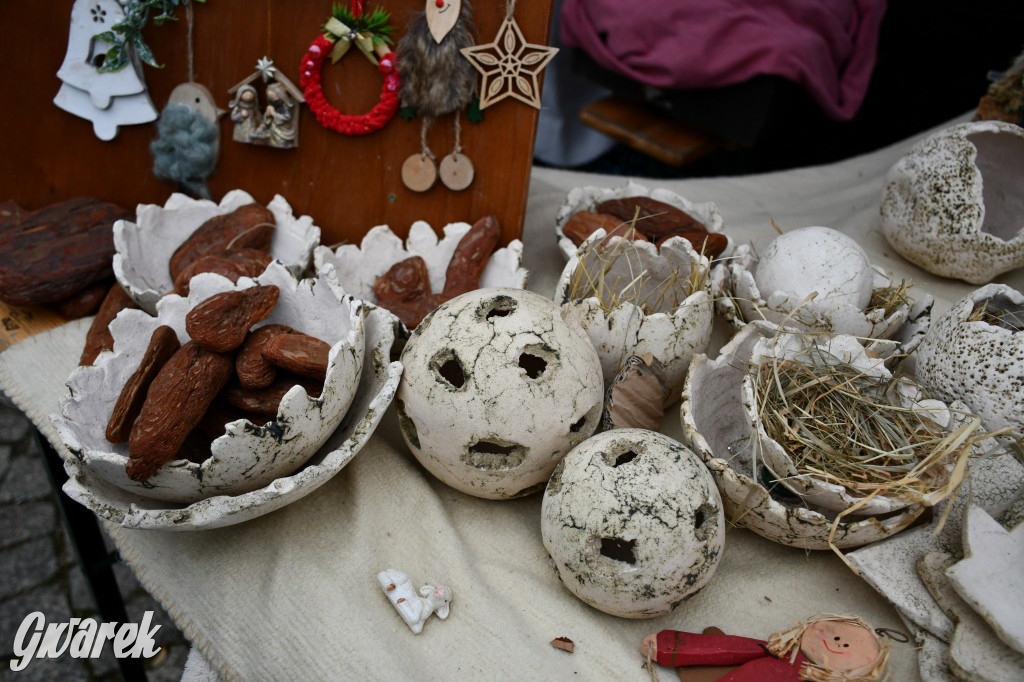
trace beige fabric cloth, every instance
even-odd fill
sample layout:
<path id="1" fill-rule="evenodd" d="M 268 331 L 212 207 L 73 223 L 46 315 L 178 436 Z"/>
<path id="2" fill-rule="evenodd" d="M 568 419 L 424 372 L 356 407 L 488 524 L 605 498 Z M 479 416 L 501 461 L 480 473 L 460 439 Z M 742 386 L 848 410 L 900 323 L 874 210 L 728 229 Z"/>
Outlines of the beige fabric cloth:
<path id="1" fill-rule="evenodd" d="M 339 475 L 308 497 L 259 519 L 227 528 L 190 533 L 111 529 L 119 550 L 195 646 L 225 677 L 249 680 L 318 679 L 454 680 L 505 679 L 647 680 L 638 646 L 646 634 L 665 628 L 698 630 L 713 624 L 732 634 L 761 637 L 820 612 L 857 614 L 876 627 L 903 628 L 894 610 L 829 552 L 810 552 L 779 546 L 742 529 L 729 530 L 721 565 L 706 588 L 667 617 L 636 622 L 605 615 L 577 600 L 557 579 L 542 545 L 539 527 L 540 495 L 513 501 L 486 501 L 455 492 L 424 473 L 403 445 L 392 408 L 367 446 Z M 786 230 L 813 224 L 832 226 L 857 238 L 875 263 L 912 280 L 936 297 L 939 313 L 973 287 L 931 276 L 895 256 L 880 233 L 877 216 L 882 176 L 910 142 L 834 165 L 751 177 L 640 183 L 668 188 L 696 201 L 714 200 L 722 210 L 727 234 L 762 247 L 774 236 L 770 218 Z M 79 321 L 30 339 L 0 354 L 0 385 L 54 443 L 58 439 L 45 416 L 56 410 L 64 380 L 78 359 L 88 321 Z M 578 185 L 618 186 L 625 179 L 536 169 L 531 181 L 524 241 L 531 289 L 551 297 L 563 262 L 555 244 L 553 218 L 568 189 Z M 455 592 L 448 620 L 429 619 L 422 633 L 413 636 L 377 586 L 376 572 L 391 567 L 406 571 L 416 584 L 448 584 Z M 891 658 L 891 680 L 919 680 L 912 647 L 896 644 Z M 573 655 L 548 646 L 559 635 L 576 642 Z M 665 418 L 665 431 L 679 437 L 677 407 Z M 1018 272 L 999 279 L 1024 289 L 1024 273 Z M 676 679 L 673 671 L 660 669 L 660 680 Z"/>

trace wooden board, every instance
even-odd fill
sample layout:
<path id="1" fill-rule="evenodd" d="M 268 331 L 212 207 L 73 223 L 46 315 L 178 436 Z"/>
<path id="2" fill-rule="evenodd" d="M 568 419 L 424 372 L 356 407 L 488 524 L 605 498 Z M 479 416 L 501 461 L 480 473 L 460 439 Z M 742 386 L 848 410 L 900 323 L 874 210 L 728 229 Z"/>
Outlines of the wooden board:
<path id="1" fill-rule="evenodd" d="M 476 177 L 470 188 L 456 193 L 439 184 L 421 195 L 404 188 L 399 175 L 403 160 L 420 149 L 420 120 L 406 121 L 397 116 L 382 131 L 361 137 L 344 136 L 321 127 L 306 106 L 302 106 L 298 150 L 280 150 L 233 142 L 231 121 L 225 116 L 220 120 L 221 150 L 218 168 L 208 181 L 214 199 L 238 187 L 264 203 L 281 193 L 299 214 L 309 214 L 323 231 L 323 243 L 356 242 L 374 225 L 386 224 L 403 237 L 414 220 L 424 219 L 437 229 L 450 221 L 472 221 L 488 213 L 498 216 L 504 243 L 521 235 L 538 111 L 509 98 L 486 109 L 484 122 L 471 124 L 463 118 L 462 146 L 475 165 Z M 124 127 L 112 142 L 102 142 L 93 133 L 91 123 L 60 110 L 51 102 L 62 82 L 55 76 L 65 57 L 72 0 L 43 3 L 1 2 L 0 9 L 2 77 L 9 100 L 0 119 L 0 200 L 13 199 L 29 210 L 75 196 L 93 196 L 129 207 L 142 203 L 163 203 L 176 187 L 153 176 L 149 145 L 155 136 L 155 123 Z M 211 89 L 221 109 L 229 108 L 227 90 L 253 71 L 257 60 L 267 54 L 295 84 L 299 82 L 299 62 L 331 13 L 332 2 L 210 0 L 194 7 L 194 47 L 196 80 Z M 324 90 L 332 104 L 346 114 L 365 114 L 379 99 L 382 78 L 368 61 L 354 49 L 337 64 L 324 67 Z M 157 110 L 163 108 L 172 89 L 187 78 L 187 32 L 182 9 L 179 21 L 147 26 L 145 35 L 163 69 L 145 68 L 144 75 Z M 515 18 L 529 43 L 547 43 L 553 0 L 517 2 Z M 476 0 L 477 43 L 491 43 L 503 17 L 505 3 Z M 384 0 L 380 5 L 391 12 L 397 35 L 403 34 L 410 14 L 423 8 L 422 0 Z M 450 118 L 438 120 L 431 130 L 429 143 L 439 159 L 452 150 L 453 127 Z"/>

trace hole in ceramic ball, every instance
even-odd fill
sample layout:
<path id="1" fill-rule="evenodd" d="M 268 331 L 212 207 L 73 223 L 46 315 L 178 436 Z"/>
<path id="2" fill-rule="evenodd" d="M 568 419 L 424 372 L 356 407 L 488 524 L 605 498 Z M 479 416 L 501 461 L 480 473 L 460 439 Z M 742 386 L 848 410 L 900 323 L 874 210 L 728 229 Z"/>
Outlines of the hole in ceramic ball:
<path id="1" fill-rule="evenodd" d="M 585 415 L 570 426 L 570 433 L 579 433 L 583 429 L 586 424 L 586 415 Z"/>
<path id="2" fill-rule="evenodd" d="M 695 535 L 700 541 L 708 540 L 715 534 L 717 527 L 715 521 L 717 518 L 717 507 L 709 502 L 706 502 L 695 510 L 694 515 L 694 523 Z"/>
<path id="3" fill-rule="evenodd" d="M 636 561 L 635 551 L 636 541 L 617 538 L 602 537 L 600 540 L 600 555 L 613 560 L 635 565 Z"/>
<path id="4" fill-rule="evenodd" d="M 1024 214 L 1024 195 L 1019 190 L 1024 177 L 1024 137 L 1008 133 L 981 131 L 966 137 L 977 149 L 975 163 L 982 177 L 982 190 L 985 215 L 981 231 L 1007 241 L 1012 239 L 1021 231 L 1020 216 Z"/>
<path id="5" fill-rule="evenodd" d="M 490 440 L 482 439 L 470 445 L 462 457 L 463 462 L 478 469 L 497 470 L 506 470 L 514 468 L 520 465 L 525 461 L 528 450 L 525 446 L 497 439 Z"/>
<path id="6" fill-rule="evenodd" d="M 418 434 L 415 424 L 408 416 L 405 410 L 404 403 L 401 399 L 396 399 L 396 410 L 400 428 L 406 440 L 413 448 L 420 449 L 420 444 Z"/>
<path id="7" fill-rule="evenodd" d="M 526 371 L 527 376 L 532 379 L 537 379 L 543 374 L 547 367 L 547 361 L 540 357 L 529 353 L 524 352 L 519 357 L 518 366 Z"/>
<path id="8" fill-rule="evenodd" d="M 431 368 L 442 382 L 447 384 L 454 389 L 460 389 L 466 384 L 466 377 L 464 369 L 456 354 L 451 349 L 446 349 L 436 353 L 430 363 Z"/>
<path id="9" fill-rule="evenodd" d="M 634 450 L 629 450 L 619 455 L 614 459 L 613 468 L 629 463 L 639 456 Z"/>
<path id="10" fill-rule="evenodd" d="M 496 318 L 505 317 L 515 312 L 517 308 L 517 302 L 512 298 L 508 296 L 498 296 L 483 303 L 480 308 L 480 311 L 485 320 L 492 321 Z"/>

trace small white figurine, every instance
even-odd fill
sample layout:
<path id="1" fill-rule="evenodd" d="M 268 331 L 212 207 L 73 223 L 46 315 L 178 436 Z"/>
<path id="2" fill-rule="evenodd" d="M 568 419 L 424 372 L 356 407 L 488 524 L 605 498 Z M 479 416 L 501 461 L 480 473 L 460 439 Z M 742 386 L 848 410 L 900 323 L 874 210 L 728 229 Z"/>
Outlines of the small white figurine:
<path id="1" fill-rule="evenodd" d="M 403 619 L 416 635 L 422 631 L 425 620 L 435 611 L 440 619 L 446 619 L 449 613 L 449 604 L 452 598 L 452 592 L 450 587 L 423 585 L 417 594 L 409 577 L 403 572 L 396 569 L 388 569 L 376 574 L 381 587 Z"/>

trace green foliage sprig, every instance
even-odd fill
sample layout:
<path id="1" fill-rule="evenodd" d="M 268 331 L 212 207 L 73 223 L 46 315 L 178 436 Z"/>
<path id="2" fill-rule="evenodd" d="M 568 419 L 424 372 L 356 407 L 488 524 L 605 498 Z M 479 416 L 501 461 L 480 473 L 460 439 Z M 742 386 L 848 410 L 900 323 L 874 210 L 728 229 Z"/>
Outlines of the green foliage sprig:
<path id="1" fill-rule="evenodd" d="M 378 7 L 368 12 L 364 12 L 361 16 L 356 17 L 349 7 L 339 4 L 335 4 L 332 13 L 335 18 L 359 34 L 363 32 L 371 34 L 374 44 L 393 44 L 392 34 L 395 29 L 390 23 L 390 13 Z M 341 36 L 333 36 L 337 39 Z"/>
<path id="2" fill-rule="evenodd" d="M 99 72 L 115 72 L 121 70 L 130 63 L 133 51 L 141 61 L 156 68 L 163 68 L 155 59 L 151 49 L 142 38 L 142 31 L 149 21 L 151 13 L 158 12 L 153 18 L 153 24 L 160 25 L 167 21 L 176 21 L 174 14 L 178 8 L 186 5 L 193 0 L 138 0 L 124 5 L 125 16 L 123 20 L 113 25 L 110 30 L 98 34 L 93 38 L 105 42 L 111 46 L 106 53 L 103 63 L 99 68 Z M 194 0 L 201 3 L 206 0 Z"/>

